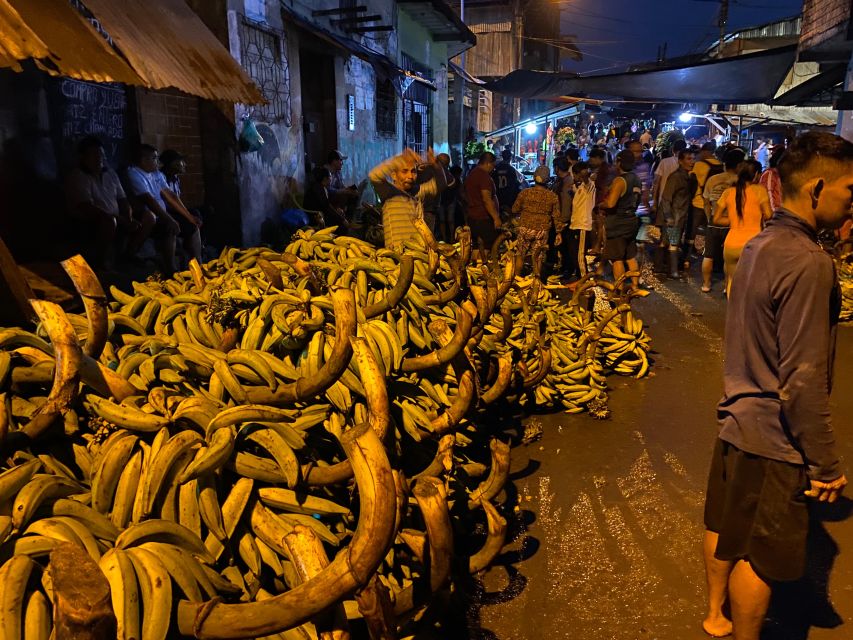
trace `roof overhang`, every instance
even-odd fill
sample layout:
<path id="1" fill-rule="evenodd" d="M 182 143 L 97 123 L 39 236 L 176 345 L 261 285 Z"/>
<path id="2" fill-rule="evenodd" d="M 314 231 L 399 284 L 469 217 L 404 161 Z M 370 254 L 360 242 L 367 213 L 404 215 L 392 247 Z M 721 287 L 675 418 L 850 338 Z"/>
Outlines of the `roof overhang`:
<path id="1" fill-rule="evenodd" d="M 447 43 L 449 59 L 476 45 L 476 36 L 461 19 L 454 9 L 449 6 L 444 0 L 398 0 L 397 4 L 408 13 L 422 26 L 429 31 L 435 41 Z"/>
<path id="2" fill-rule="evenodd" d="M 846 74 L 846 65 L 838 64 L 797 85 L 769 103 L 773 105 L 790 106 L 817 106 L 830 105 L 839 85 L 844 82 Z"/>
<path id="3" fill-rule="evenodd" d="M 762 103 L 772 99 L 794 62 L 797 47 L 793 45 L 738 57 L 699 62 L 694 64 L 607 75 L 587 76 L 517 70 L 499 80 L 485 84 L 485 88 L 502 94 L 529 99 L 551 99 L 563 96 L 578 96 L 652 103 L 675 102 L 742 104 Z"/>
<path id="4" fill-rule="evenodd" d="M 31 59 L 43 70 L 51 74 L 101 82 L 118 82 L 158 89 L 173 88 L 208 99 L 253 104 L 265 102 L 263 94 L 225 48 L 183 0 L 85 0 L 85 7 L 95 17 L 110 41 L 65 0 L 0 0 L 0 65 L 20 70 L 20 61 Z"/>
<path id="5" fill-rule="evenodd" d="M 378 52 L 357 41 L 324 28 L 311 21 L 283 4 L 281 7 L 285 22 L 289 21 L 305 31 L 336 47 L 344 53 L 355 56 L 369 63 L 381 78 L 391 80 L 397 92 L 402 96 L 412 83 L 419 83 L 434 91 L 438 89 L 432 81 L 417 74 L 403 69 L 383 53 Z"/>

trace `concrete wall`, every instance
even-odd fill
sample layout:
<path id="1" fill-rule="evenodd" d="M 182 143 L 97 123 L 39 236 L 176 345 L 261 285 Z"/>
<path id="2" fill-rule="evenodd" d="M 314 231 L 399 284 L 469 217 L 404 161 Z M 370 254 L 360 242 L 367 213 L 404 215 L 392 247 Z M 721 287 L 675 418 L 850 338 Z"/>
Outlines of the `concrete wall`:
<path id="1" fill-rule="evenodd" d="M 400 5 L 399 17 L 400 50 L 432 70 L 438 90 L 432 93 L 431 111 L 433 146 L 437 152 L 449 153 L 448 95 L 447 78 L 447 44 L 440 42 L 434 42 L 430 33 L 411 18 L 405 10 L 405 5 Z"/>
<path id="2" fill-rule="evenodd" d="M 290 125 L 284 120 L 266 122 L 260 117 L 254 119 L 266 142 L 260 152 L 240 152 L 237 162 L 237 177 L 242 223 L 241 240 L 244 245 L 255 245 L 261 241 L 261 227 L 268 218 L 275 219 L 287 201 L 287 193 L 294 182 L 300 183 L 304 180 L 302 125 L 299 85 L 300 81 L 298 58 L 298 34 L 291 26 L 283 24 L 278 0 L 233 0 L 229 0 L 227 14 L 230 51 L 237 61 L 241 62 L 240 22 L 246 14 L 284 39 L 284 49 L 288 64 L 290 91 Z M 244 105 L 235 105 L 234 112 L 236 127 L 235 135 L 239 136 L 243 123 L 242 118 L 250 112 Z"/>

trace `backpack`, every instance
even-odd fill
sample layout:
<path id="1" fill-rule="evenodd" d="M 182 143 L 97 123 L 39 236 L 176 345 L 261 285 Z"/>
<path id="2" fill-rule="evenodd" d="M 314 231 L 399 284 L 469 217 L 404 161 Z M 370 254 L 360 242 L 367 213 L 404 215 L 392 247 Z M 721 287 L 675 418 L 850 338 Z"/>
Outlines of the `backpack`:
<path id="1" fill-rule="evenodd" d="M 715 164 L 711 163 L 706 160 L 700 160 L 697 162 L 703 162 L 709 166 L 709 170 L 706 177 L 706 181 L 713 176 L 723 173 L 725 169 L 722 163 Z M 699 185 L 700 187 L 704 187 L 704 183 L 703 185 Z"/>

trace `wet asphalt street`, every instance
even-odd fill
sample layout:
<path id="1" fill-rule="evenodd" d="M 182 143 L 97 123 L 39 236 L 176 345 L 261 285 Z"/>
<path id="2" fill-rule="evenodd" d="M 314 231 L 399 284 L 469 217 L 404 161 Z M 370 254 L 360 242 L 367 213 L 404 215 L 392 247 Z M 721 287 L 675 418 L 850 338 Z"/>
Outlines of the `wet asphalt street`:
<path id="1" fill-rule="evenodd" d="M 715 407 L 720 395 L 725 302 L 718 290 L 711 295 L 701 293 L 695 274 L 685 282 L 663 281 L 650 296 L 636 303 L 653 341 L 655 364 L 652 376 L 641 381 L 610 377 L 612 420 L 600 422 L 586 416 L 551 415 L 529 418 L 542 423 L 543 435 L 540 441 L 513 449 L 513 486 L 519 504 L 512 540 L 473 592 L 468 614 L 469 637 L 487 640 L 575 639 L 580 640 L 689 640 L 707 638 L 700 627 L 704 611 L 704 576 L 701 556 L 702 514 L 706 476 L 716 434 Z M 846 500 L 816 515 L 808 580 L 777 590 L 763 640 L 853 639 L 853 502 Z M 832 408 L 836 432 L 850 476 L 853 457 L 853 327 L 840 328 Z"/>

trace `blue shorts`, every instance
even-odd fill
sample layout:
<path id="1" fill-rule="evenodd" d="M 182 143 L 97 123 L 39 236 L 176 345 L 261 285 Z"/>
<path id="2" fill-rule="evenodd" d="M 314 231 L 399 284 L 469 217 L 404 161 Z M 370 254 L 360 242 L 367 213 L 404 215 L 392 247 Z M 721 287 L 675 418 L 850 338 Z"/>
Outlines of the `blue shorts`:
<path id="1" fill-rule="evenodd" d="M 683 223 L 681 224 L 676 224 L 672 226 L 668 225 L 665 228 L 665 233 L 670 247 L 676 247 L 680 245 L 683 228 Z"/>

